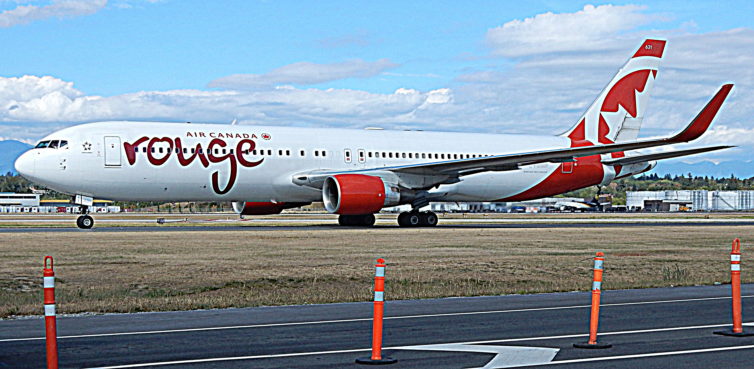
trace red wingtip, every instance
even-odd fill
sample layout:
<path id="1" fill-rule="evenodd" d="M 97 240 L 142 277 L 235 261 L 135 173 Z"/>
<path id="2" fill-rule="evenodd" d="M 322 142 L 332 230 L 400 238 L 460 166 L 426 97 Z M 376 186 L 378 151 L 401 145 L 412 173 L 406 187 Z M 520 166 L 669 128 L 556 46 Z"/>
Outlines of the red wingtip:
<path id="1" fill-rule="evenodd" d="M 698 138 L 707 130 L 733 87 L 733 84 L 725 84 L 720 89 L 704 108 L 684 130 L 669 140 L 673 142 L 688 142 Z"/>
<path id="2" fill-rule="evenodd" d="M 666 41 L 664 40 L 646 39 L 639 49 L 636 52 L 633 57 L 637 57 L 648 56 L 653 57 L 662 58 Z"/>

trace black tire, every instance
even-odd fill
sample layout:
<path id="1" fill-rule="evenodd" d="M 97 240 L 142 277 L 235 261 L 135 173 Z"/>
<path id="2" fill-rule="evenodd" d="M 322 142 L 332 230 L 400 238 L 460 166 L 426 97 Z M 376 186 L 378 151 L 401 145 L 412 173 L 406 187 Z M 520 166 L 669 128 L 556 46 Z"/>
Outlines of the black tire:
<path id="1" fill-rule="evenodd" d="M 376 220 L 374 214 L 363 214 L 361 215 L 339 215 L 338 221 L 341 226 L 363 226 L 368 227 L 373 226 Z"/>
<path id="2" fill-rule="evenodd" d="M 411 227 L 420 226 L 423 218 L 421 214 L 417 212 L 412 212 L 408 214 L 407 219 L 406 217 L 408 226 L 413 226 Z"/>
<path id="3" fill-rule="evenodd" d="M 338 221 L 339 225 L 344 226 L 348 226 L 352 225 L 351 218 L 350 216 L 346 215 L 339 215 Z"/>
<path id="4" fill-rule="evenodd" d="M 376 221 L 374 214 L 366 214 L 362 216 L 362 223 L 361 225 L 368 227 L 370 227 L 374 225 Z"/>
<path id="5" fill-rule="evenodd" d="M 94 226 L 94 221 L 92 217 L 88 215 L 84 215 L 77 218 L 77 226 L 81 229 L 90 229 Z"/>
<path id="6" fill-rule="evenodd" d="M 422 214 L 423 215 L 422 220 L 422 225 L 424 226 L 433 227 L 437 225 L 438 223 L 438 219 L 437 214 L 431 211 L 427 211 Z"/>
<path id="7" fill-rule="evenodd" d="M 397 219 L 399 226 L 404 227 L 409 226 L 407 219 L 409 213 L 405 212 L 401 212 L 403 213 L 400 213 Z"/>

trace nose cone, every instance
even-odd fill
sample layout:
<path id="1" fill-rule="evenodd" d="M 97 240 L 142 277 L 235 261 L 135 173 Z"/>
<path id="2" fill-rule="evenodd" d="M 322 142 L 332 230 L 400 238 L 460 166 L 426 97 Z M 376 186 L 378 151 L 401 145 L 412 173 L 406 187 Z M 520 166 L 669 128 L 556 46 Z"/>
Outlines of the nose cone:
<path id="1" fill-rule="evenodd" d="M 28 179 L 33 178 L 35 170 L 35 155 L 31 151 L 27 151 L 17 158 L 14 165 L 16 172 Z"/>

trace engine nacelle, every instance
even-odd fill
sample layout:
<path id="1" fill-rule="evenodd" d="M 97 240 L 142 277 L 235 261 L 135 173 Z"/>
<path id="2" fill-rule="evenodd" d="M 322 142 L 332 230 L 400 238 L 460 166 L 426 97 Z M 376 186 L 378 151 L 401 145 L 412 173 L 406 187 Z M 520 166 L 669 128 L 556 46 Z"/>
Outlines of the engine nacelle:
<path id="1" fill-rule="evenodd" d="M 311 203 L 291 203 L 279 202 L 275 203 L 269 202 L 233 202 L 232 206 L 235 212 L 242 215 L 262 215 L 279 214 L 283 210 L 307 205 Z"/>
<path id="2" fill-rule="evenodd" d="M 384 207 L 398 205 L 400 201 L 400 195 L 398 187 L 384 182 L 380 177 L 358 174 L 342 174 L 329 177 L 325 180 L 323 187 L 323 200 L 326 210 L 332 213 L 351 215 L 376 213 Z"/>

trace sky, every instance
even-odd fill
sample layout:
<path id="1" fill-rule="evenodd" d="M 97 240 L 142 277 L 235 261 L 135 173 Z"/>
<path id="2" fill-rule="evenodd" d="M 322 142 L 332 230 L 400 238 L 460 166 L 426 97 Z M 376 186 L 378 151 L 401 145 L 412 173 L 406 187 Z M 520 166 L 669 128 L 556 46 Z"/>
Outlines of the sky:
<path id="1" fill-rule="evenodd" d="M 59 128 L 86 122 L 116 120 L 230 123 L 285 126 L 409 129 L 503 133 L 558 134 L 572 126 L 608 81 L 647 36 L 669 41 L 642 129 L 642 136 L 668 135 L 688 123 L 723 83 L 732 82 L 737 86 L 709 132 L 695 145 L 732 144 L 738 148 L 682 159 L 686 162 L 705 160 L 717 163 L 754 158 L 754 3 L 747 1 L 711 2 L 668 1 L 626 2 L 526 1 L 325 1 L 59 0 L 0 0 L 0 139 L 13 139 L 31 143 Z"/>

